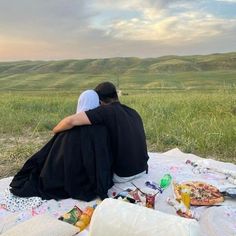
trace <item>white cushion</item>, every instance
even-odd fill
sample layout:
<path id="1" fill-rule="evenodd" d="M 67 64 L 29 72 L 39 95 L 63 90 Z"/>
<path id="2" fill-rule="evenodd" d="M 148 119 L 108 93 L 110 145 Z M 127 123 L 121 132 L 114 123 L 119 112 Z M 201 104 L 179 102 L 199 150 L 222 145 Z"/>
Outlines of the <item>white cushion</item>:
<path id="1" fill-rule="evenodd" d="M 125 202 L 119 200 L 111 199 L 105 199 L 95 210 L 91 220 L 89 234 L 91 236 L 158 236 L 195 236 L 199 235 L 199 223 L 195 220 L 182 218 L 182 217 L 164 213 L 155 210 Z"/>
<path id="2" fill-rule="evenodd" d="M 47 214 L 42 215 L 36 216 L 14 227 L 2 234 L 0 235 L 3 236 L 70 236 L 74 235 L 79 232 L 78 228 L 74 227 L 74 226 L 67 223 L 54 218 Z"/>

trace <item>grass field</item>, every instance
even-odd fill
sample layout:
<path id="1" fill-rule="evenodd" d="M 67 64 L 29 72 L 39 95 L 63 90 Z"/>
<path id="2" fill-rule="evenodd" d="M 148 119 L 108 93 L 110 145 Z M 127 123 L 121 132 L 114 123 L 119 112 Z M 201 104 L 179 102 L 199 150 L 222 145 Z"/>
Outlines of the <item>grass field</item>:
<path id="1" fill-rule="evenodd" d="M 136 109 L 141 115 L 144 122 L 149 150 L 161 152 L 176 147 L 180 148 L 182 151 L 194 153 L 203 157 L 209 157 L 220 160 L 236 163 L 236 92 L 233 88 L 229 89 L 214 90 L 210 91 L 206 90 L 198 90 L 194 91 L 186 90 L 160 90 L 151 88 L 153 89 L 133 90 L 127 90 L 128 96 L 121 96 L 121 101 L 126 104 Z M 41 92 L 23 91 L 19 92 L 5 91 L 0 94 L 0 163 L 0 177 L 12 175 L 19 169 L 26 159 L 41 147 L 52 135 L 51 130 L 61 118 L 75 112 L 75 109 L 79 92 L 57 92 L 47 91 Z"/>
<path id="2" fill-rule="evenodd" d="M 45 73 L 41 74 L 35 73 L 19 73 L 8 75 L 4 74 L 0 75 L 0 91 L 50 91 L 54 92 L 59 91 L 77 91 L 95 87 L 95 85 L 103 81 L 111 81 L 117 85 L 119 82 L 119 88 L 122 90 L 144 90 L 145 92 L 151 90 L 207 90 L 236 89 L 236 70 L 222 70 L 218 71 L 197 71 L 193 72 L 159 73 L 140 73 L 136 72 L 118 73 L 105 73 L 96 75 L 87 73 L 75 74 L 77 73 Z"/>
<path id="3" fill-rule="evenodd" d="M 127 96 L 121 96 L 121 101 L 137 110 L 143 118 L 149 151 L 161 152 L 175 147 L 179 147 L 182 151 L 194 153 L 203 157 L 210 157 L 220 160 L 236 163 L 236 52 L 230 53 L 188 56 L 166 56 L 158 58 L 116 58 L 52 61 L 34 61 L 0 62 L 0 177 L 12 175 L 21 167 L 25 160 L 41 147 L 52 135 L 51 129 L 64 117 L 75 112 L 75 108 L 80 91 L 90 88 L 94 88 L 98 83 L 110 80 Z"/>

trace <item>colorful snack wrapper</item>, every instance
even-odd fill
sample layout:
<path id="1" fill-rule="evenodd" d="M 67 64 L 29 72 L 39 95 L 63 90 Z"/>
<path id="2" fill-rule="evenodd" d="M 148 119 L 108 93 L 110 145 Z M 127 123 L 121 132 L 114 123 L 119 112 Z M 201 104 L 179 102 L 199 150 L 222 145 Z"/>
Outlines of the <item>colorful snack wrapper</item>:
<path id="1" fill-rule="evenodd" d="M 58 218 L 59 220 L 75 225 L 77 221 L 79 221 L 80 218 L 82 214 L 83 213 L 81 209 L 76 206 L 74 206 L 74 208 L 68 212 L 66 213 L 62 216 Z"/>

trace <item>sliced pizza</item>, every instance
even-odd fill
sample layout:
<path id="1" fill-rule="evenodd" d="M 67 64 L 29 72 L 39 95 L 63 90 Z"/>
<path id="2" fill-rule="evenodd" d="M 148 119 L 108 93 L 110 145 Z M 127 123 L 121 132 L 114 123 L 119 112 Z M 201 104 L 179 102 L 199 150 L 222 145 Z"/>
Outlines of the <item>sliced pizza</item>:
<path id="1" fill-rule="evenodd" d="M 184 189 L 188 189 L 190 197 L 190 204 L 194 206 L 203 206 L 214 205 L 218 203 L 224 202 L 224 198 L 222 194 L 219 190 L 219 189 L 212 185 L 203 182 L 197 181 L 189 181 L 179 184 L 174 183 L 174 190 L 176 197 L 177 200 L 181 200 L 181 191 Z"/>

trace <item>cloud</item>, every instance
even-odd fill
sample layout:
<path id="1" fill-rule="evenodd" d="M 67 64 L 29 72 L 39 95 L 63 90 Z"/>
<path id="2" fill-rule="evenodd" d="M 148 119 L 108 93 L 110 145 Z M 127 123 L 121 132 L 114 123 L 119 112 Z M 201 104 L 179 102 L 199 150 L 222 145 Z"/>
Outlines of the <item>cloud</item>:
<path id="1" fill-rule="evenodd" d="M 232 3 L 236 3 L 236 0 L 215 0 L 219 2 Z"/>
<path id="2" fill-rule="evenodd" d="M 209 38 L 215 37 L 219 35 L 223 34 L 232 29 L 236 29 L 236 19 L 225 19 L 217 17 L 205 12 L 190 11 L 177 13 L 174 15 L 170 14 L 170 11 L 166 11 L 158 12 L 158 10 L 154 8 L 147 8 L 142 10 L 142 18 L 134 18 L 126 20 L 116 20 L 107 25 L 104 26 L 104 30 L 106 30 L 106 34 L 112 37 L 120 39 L 125 39 L 135 41 L 156 41 L 160 43 L 167 44 L 180 44 L 184 42 L 193 41 L 203 41 Z"/>
<path id="3" fill-rule="evenodd" d="M 186 0 L 144 0 L 146 1 L 140 0 L 128 0 L 130 1 L 124 0 L 115 1 L 113 0 L 102 0 L 98 1 L 90 1 L 90 6 L 92 6 L 94 8 L 101 10 L 105 8 L 106 10 L 109 9 L 114 9 L 133 10 L 147 8 L 152 8 L 161 9 L 168 8 L 168 6 L 182 3 L 187 3 L 190 1 Z"/>
<path id="4" fill-rule="evenodd" d="M 7 0 L 0 0 L 0 60 L 17 59 L 52 59 L 75 58 L 93 58 L 123 56 L 151 57 L 169 54 L 194 53 L 213 52 L 229 50 L 235 50 L 236 17 L 224 17 L 230 4 L 221 2 L 221 6 L 227 5 L 228 7 L 222 16 L 216 14 L 220 9 L 213 11 L 214 5 L 213 3 L 220 0 L 200 0 L 196 1 L 182 0 L 121 0 L 117 1 L 109 0 L 49 0 L 45 1 L 39 0 L 23 0 L 19 1 Z"/>

